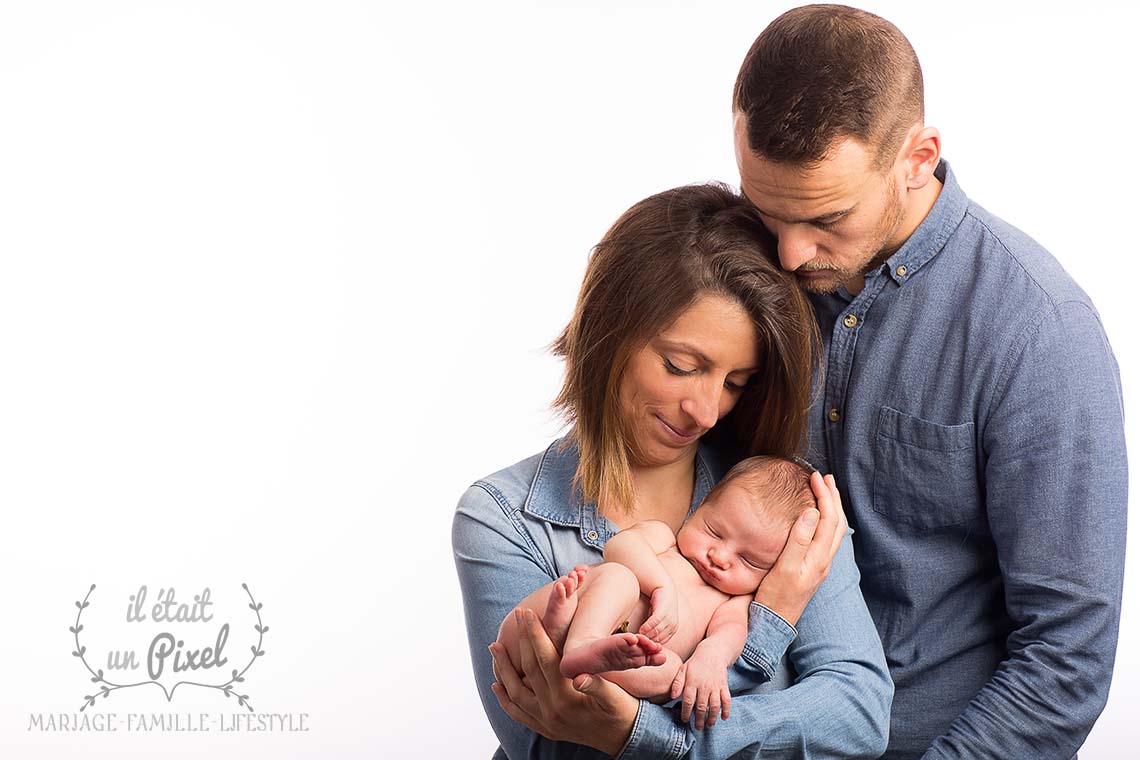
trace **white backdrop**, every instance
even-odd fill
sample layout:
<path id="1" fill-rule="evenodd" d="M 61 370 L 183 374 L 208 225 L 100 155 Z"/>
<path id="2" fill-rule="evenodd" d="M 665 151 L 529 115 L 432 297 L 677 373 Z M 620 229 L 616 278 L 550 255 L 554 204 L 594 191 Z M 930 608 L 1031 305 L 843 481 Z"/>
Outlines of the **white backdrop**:
<path id="1" fill-rule="evenodd" d="M 154 756 L 191 757 L 489 757 L 496 743 L 475 696 L 449 542 L 452 509 L 466 484 L 542 448 L 561 428 L 548 409 L 561 368 L 544 350 L 569 316 L 590 247 L 622 210 L 653 191 L 708 178 L 735 182 L 728 99 L 739 62 L 761 28 L 790 3 L 744 2 L 421 3 L 412 8 L 361 2 L 6 2 L 0 6 L 0 514 L 0 590 L 7 605 L 0 626 L 0 756 L 18 758 Z M 1140 352 L 1126 330 L 1135 313 L 1135 33 L 1140 21 L 1135 5 L 1114 2 L 933 4 L 898 1 L 865 4 L 898 24 L 916 47 L 927 77 L 927 113 L 967 194 L 1046 244 L 1097 303 L 1120 364 L 1134 443 Z M 259 713 L 304 714 L 308 731 L 128 731 L 76 733 L 32 727 L 33 714 L 75 714 L 94 687 L 72 650 L 75 601 L 94 583 L 85 635 L 112 641 L 132 630 L 120 611 L 140 585 L 177 588 L 180 601 L 211 587 L 218 617 L 234 621 L 233 660 L 249 649 L 243 581 L 264 605 L 265 653 L 240 686 Z M 1081 758 L 1130 757 L 1140 697 L 1139 521 L 1133 518 L 1121 644 L 1110 702 Z M 113 693 L 82 713 L 245 713 L 216 691 L 187 687 L 168 702 L 152 686 Z M 212 640 L 213 628 L 182 628 L 195 647 Z"/>

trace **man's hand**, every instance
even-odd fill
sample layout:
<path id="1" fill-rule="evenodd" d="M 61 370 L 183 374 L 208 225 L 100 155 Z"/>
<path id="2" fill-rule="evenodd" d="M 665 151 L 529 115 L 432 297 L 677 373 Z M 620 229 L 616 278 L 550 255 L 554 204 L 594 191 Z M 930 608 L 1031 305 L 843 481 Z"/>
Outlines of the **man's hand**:
<path id="1" fill-rule="evenodd" d="M 638 632 L 660 644 L 666 644 L 676 633 L 678 625 L 678 594 L 674 585 L 657 587 L 653 592 L 650 601 L 650 617 L 643 623 Z"/>
<path id="2" fill-rule="evenodd" d="M 718 717 L 727 720 L 730 714 L 731 695 L 727 684 L 727 666 L 722 662 L 723 658 L 704 650 L 698 645 L 692 656 L 682 665 L 674 679 L 670 692 L 670 699 L 681 697 L 681 720 L 687 723 L 691 715 L 695 715 L 694 728 L 699 730 L 716 724 Z"/>
<path id="3" fill-rule="evenodd" d="M 833 475 L 823 477 L 817 472 L 811 475 L 811 487 L 816 497 L 818 510 L 808 510 L 801 516 L 793 527 L 788 540 L 775 565 L 764 578 L 754 597 L 755 601 L 770 609 L 794 626 L 813 595 L 828 574 L 831 563 L 847 530 L 847 522 L 843 512 L 840 496 Z"/>
<path id="4" fill-rule="evenodd" d="M 571 742 L 593 747 L 613 757 L 619 753 L 631 734 L 639 707 L 639 700 L 612 683 L 595 675 L 580 675 L 572 680 L 562 676 L 559 669 L 560 657 L 534 611 L 515 613 L 522 673 L 515 670 L 505 650 L 496 642 L 490 646 L 498 681 L 490 686 L 502 708 L 512 719 L 551 740 Z"/>

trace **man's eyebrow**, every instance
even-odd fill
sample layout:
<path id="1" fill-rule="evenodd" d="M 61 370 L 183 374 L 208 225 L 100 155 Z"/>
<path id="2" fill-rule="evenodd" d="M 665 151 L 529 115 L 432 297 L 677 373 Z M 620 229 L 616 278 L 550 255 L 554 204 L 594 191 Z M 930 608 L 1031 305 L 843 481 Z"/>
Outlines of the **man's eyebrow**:
<path id="1" fill-rule="evenodd" d="M 819 225 L 832 224 L 851 214 L 854 210 L 855 206 L 806 219 L 785 219 L 765 211 L 752 204 L 756 211 L 763 216 L 769 217 L 778 221 L 790 224 L 808 224 Z"/>

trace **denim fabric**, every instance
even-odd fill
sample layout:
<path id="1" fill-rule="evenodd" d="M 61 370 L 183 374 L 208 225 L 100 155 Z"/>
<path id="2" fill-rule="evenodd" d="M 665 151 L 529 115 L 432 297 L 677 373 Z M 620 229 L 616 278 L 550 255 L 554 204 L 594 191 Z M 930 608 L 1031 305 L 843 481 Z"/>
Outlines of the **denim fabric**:
<path id="1" fill-rule="evenodd" d="M 867 274 L 861 293 L 812 296 L 827 351 L 811 425 L 813 464 L 835 473 L 851 525 L 864 595 L 882 639 L 896 688 L 887 758 L 1071 758 L 1105 705 L 1117 643 L 1125 549 L 1127 476 L 1118 368 L 1092 304 L 1052 257 L 1031 239 L 968 200 L 944 161 L 936 173 L 945 184 L 930 214 L 902 248 L 880 268 Z"/>
<path id="2" fill-rule="evenodd" d="M 747 647 L 728 675 L 733 698 L 731 718 L 699 733 L 678 722 L 677 711 L 642 700 L 631 736 L 619 756 L 623 758 L 681 758 L 718 760 L 759 755 L 776 758 L 877 757 L 884 749 L 892 687 L 876 632 L 858 588 L 859 578 L 849 538 L 845 539 L 828 577 L 800 618 L 798 631 L 762 605 L 751 604 Z M 546 451 L 475 483 L 462 497 L 454 517 L 452 541 L 463 598 L 471 654 L 479 696 L 501 746 L 495 758 L 600 758 L 600 752 L 579 745 L 545 740 L 514 721 L 501 710 L 489 687 L 494 679 L 488 645 L 496 639 L 501 620 L 524 596 L 580 564 L 602 562 L 602 547 L 618 530 L 571 487 L 578 460 L 575 446 L 562 449 L 557 441 Z M 726 469 L 709 448 L 699 448 L 692 510 Z"/>

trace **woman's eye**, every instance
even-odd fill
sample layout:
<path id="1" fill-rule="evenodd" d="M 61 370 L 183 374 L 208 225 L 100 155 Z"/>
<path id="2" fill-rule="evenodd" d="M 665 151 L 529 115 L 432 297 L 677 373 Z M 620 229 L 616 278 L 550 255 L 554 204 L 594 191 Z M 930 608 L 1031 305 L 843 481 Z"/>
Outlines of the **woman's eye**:
<path id="1" fill-rule="evenodd" d="M 732 382 L 726 379 L 725 383 L 725 387 L 731 391 L 738 392 L 743 391 L 747 384 L 740 384 Z"/>
<path id="2" fill-rule="evenodd" d="M 687 376 L 693 374 L 696 370 L 686 370 L 677 366 L 669 359 L 665 357 L 664 362 L 665 367 L 670 374 L 681 376 Z"/>

